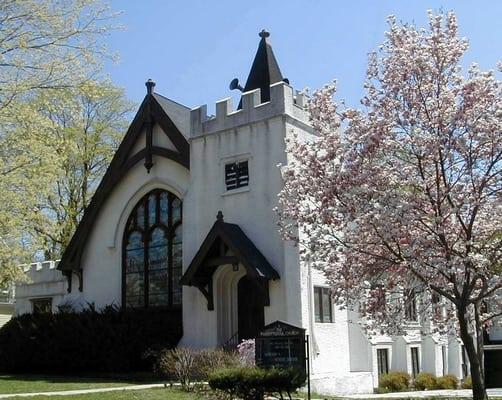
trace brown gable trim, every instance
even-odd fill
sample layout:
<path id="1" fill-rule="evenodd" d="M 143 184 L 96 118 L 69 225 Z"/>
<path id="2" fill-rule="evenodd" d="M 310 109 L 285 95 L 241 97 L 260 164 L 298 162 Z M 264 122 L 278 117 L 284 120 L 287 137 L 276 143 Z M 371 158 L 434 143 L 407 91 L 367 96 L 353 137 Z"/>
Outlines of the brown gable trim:
<path id="1" fill-rule="evenodd" d="M 68 246 L 64 252 L 57 268 L 63 271 L 70 271 L 79 272 L 82 254 L 88 238 L 100 211 L 101 207 L 113 190 L 115 186 L 126 174 L 129 170 L 147 155 L 147 149 L 142 150 L 129 158 L 130 152 L 140 135 L 149 116 L 160 125 L 179 152 L 155 146 L 150 147 L 151 154 L 173 160 L 189 170 L 190 162 L 189 145 L 186 139 L 159 104 L 152 94 L 147 94 L 111 162 L 80 222 Z"/>

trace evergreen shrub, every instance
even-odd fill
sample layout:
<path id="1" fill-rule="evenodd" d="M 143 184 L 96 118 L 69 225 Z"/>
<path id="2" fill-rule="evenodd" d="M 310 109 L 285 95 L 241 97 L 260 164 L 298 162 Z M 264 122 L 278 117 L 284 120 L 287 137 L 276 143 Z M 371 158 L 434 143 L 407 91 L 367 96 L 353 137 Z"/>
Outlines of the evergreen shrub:
<path id="1" fill-rule="evenodd" d="M 91 305 L 80 312 L 72 311 L 56 313 L 26 314 L 14 317 L 0 329 L 0 371 L 6 373 L 46 373 L 73 374 L 83 372 L 130 372 L 151 370 L 153 359 L 142 356 L 147 349 L 167 347 L 174 348 L 182 337 L 181 311 L 124 310 L 110 305 L 99 312 Z"/>
<path id="2" fill-rule="evenodd" d="M 297 369 L 290 368 L 288 369 L 263 369 L 256 367 L 243 366 L 245 367 L 220 369 L 215 371 L 209 375 L 209 385 L 213 390 L 223 392 L 232 398 L 236 397 L 246 400 L 262 400 L 265 394 L 270 394 L 279 393 L 282 399 L 282 393 L 287 393 L 289 397 L 292 392 L 304 385 L 306 379 L 305 374 Z"/>

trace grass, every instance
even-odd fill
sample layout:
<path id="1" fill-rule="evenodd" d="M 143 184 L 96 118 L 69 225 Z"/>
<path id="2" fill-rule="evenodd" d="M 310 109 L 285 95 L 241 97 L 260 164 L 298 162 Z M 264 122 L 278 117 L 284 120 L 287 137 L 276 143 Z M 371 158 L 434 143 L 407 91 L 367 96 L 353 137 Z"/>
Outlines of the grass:
<path id="1" fill-rule="evenodd" d="M 124 390 L 109 392 L 78 395 L 58 396 L 33 396 L 18 398 L 13 397 L 12 399 L 29 400 L 45 400 L 49 399 L 58 400 L 203 400 L 205 399 L 194 394 L 172 389 L 166 389 L 161 388 L 157 389 L 131 390 L 126 391 Z"/>
<path id="2" fill-rule="evenodd" d="M 86 389 L 115 387 L 135 385 L 143 383 L 153 383 L 153 379 L 146 379 L 140 376 L 124 377 L 110 377 L 106 378 L 84 377 L 52 376 L 28 375 L 0 375 L 0 394 L 45 392 Z"/>

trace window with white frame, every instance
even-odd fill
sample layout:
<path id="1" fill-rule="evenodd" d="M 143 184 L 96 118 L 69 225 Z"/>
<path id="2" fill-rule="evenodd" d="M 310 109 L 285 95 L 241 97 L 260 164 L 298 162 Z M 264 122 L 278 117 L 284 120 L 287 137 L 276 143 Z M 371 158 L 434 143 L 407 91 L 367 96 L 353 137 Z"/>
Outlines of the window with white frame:
<path id="1" fill-rule="evenodd" d="M 410 348 L 411 352 L 411 356 L 412 372 L 412 377 L 415 378 L 420 372 L 419 350 L 419 348 L 417 347 L 412 347 Z"/>
<path id="2" fill-rule="evenodd" d="M 418 321 L 416 295 L 413 289 L 408 289 L 404 291 L 405 312 L 405 316 L 408 321 L 412 321 L 414 322 Z"/>
<path id="3" fill-rule="evenodd" d="M 333 322 L 333 317 L 332 300 L 331 295 L 328 288 L 322 287 L 314 287 L 314 300 L 315 318 L 315 322 L 325 323 L 329 323 Z"/>
<path id="4" fill-rule="evenodd" d="M 387 374 L 389 371 L 389 354 L 388 349 L 382 348 L 384 349 L 377 349 L 377 360 L 378 376 L 379 376 L 383 374 Z"/>

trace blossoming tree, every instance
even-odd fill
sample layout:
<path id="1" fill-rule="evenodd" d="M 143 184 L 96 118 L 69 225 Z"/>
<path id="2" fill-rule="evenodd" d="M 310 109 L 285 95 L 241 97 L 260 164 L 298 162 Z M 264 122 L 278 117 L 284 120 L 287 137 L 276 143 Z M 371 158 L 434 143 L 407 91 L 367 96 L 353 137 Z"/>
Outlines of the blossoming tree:
<path id="1" fill-rule="evenodd" d="M 403 331 L 408 320 L 415 314 L 428 316 L 436 330 L 456 329 L 464 344 L 469 359 L 475 399 L 486 399 L 483 354 L 483 331 L 502 315 L 502 268 L 500 259 L 502 251 L 502 86 L 494 71 L 484 72 L 474 65 L 464 75 L 459 61 L 468 47 L 467 40 L 458 37 L 455 14 L 437 15 L 429 14 L 429 29 L 399 24 L 391 16 L 385 42 L 376 53 L 370 55 L 362 110 L 344 108 L 333 100 L 335 85 L 331 84 L 316 92 L 310 102 L 311 121 L 317 136 L 315 140 L 306 141 L 294 136 L 287 143 L 292 159 L 283 169 L 285 184 L 279 198 L 280 229 L 285 239 L 292 239 L 300 243 L 302 257 L 325 272 L 336 303 L 358 309 L 367 330 L 374 332 L 380 330 L 396 334 Z"/>

